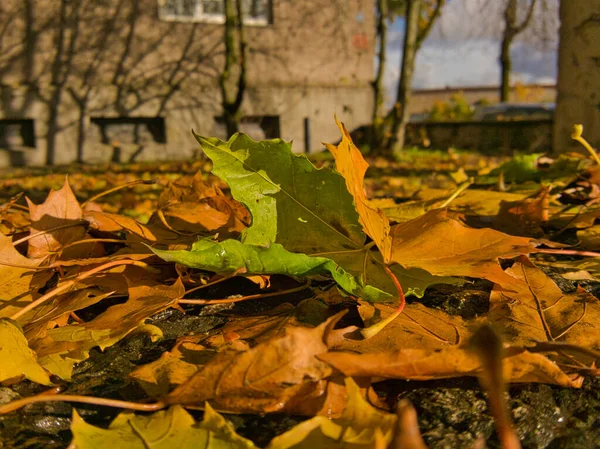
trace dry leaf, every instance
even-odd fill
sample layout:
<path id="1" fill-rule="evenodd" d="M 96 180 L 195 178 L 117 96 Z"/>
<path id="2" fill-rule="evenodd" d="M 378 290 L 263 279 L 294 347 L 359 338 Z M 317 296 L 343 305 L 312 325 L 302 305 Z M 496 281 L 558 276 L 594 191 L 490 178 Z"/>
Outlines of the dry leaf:
<path id="1" fill-rule="evenodd" d="M 326 322 L 315 328 L 295 327 L 287 330 L 286 335 L 271 339 L 244 352 L 221 352 L 213 358 L 186 382 L 161 399 L 168 404 L 198 405 L 207 400 L 215 408 L 226 411 L 245 413 L 288 411 L 294 412 L 287 407 L 288 402 L 302 403 L 297 399 L 310 397 L 314 391 L 326 392 L 326 382 L 319 382 L 331 375 L 331 369 L 329 365 L 319 360 L 316 355 L 327 351 L 325 340 L 327 334 L 343 313 L 332 317 Z"/>
<path id="2" fill-rule="evenodd" d="M 336 162 L 336 168 L 345 179 L 347 188 L 354 199 L 355 204 L 363 230 L 377 245 L 386 263 L 390 262 L 391 252 L 390 223 L 382 211 L 374 208 L 368 203 L 364 187 L 364 178 L 368 165 L 361 153 L 356 147 L 344 125 L 336 117 L 336 122 L 342 134 L 342 140 L 338 147 L 327 143 L 327 147 L 334 157 Z"/>
<path id="3" fill-rule="evenodd" d="M 434 275 L 445 276 L 464 276 L 487 279 L 508 288 L 515 282 L 514 278 L 502 270 L 499 264 L 499 258 L 510 258 L 522 254 L 527 254 L 535 251 L 535 242 L 528 238 L 510 236 L 491 229 L 476 229 L 468 227 L 448 216 L 447 210 L 433 210 L 418 218 L 392 228 L 393 245 L 392 260 L 406 268 L 421 268 Z"/>
<path id="4" fill-rule="evenodd" d="M 30 236 L 42 231 L 47 231 L 42 234 L 31 238 L 28 242 L 28 256 L 32 258 L 45 258 L 56 253 L 65 245 L 83 239 L 87 233 L 82 220 L 83 216 L 81 208 L 69 185 L 67 178 L 59 191 L 51 191 L 44 203 L 37 205 L 27 198 L 31 218 Z M 87 255 L 87 249 L 79 246 L 75 251 L 70 251 L 65 257 L 77 257 L 83 254 Z M 65 225 L 73 225 L 68 227 Z"/>

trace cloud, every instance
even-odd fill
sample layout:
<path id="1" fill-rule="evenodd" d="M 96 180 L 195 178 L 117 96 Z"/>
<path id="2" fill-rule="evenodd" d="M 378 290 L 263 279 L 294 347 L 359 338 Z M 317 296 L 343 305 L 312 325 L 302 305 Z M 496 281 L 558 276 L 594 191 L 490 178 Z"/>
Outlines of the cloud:
<path id="1" fill-rule="evenodd" d="M 450 0 L 428 38 L 423 44 L 417 56 L 413 81 L 413 88 L 426 88 L 459 87 L 479 85 L 498 85 L 500 77 L 499 55 L 502 26 L 502 2 L 498 0 Z M 529 35 L 523 35 L 515 41 L 511 49 L 513 60 L 513 78 L 525 82 L 555 82 L 557 69 L 557 41 L 551 37 L 557 35 L 556 9 L 550 9 L 543 24 L 539 19 Z M 403 20 L 397 20 L 390 28 L 388 40 L 388 61 L 384 83 L 387 89 L 389 100 L 393 102 L 400 70 L 400 61 L 404 29 Z M 548 0 L 550 5 L 557 8 L 558 0 Z"/>

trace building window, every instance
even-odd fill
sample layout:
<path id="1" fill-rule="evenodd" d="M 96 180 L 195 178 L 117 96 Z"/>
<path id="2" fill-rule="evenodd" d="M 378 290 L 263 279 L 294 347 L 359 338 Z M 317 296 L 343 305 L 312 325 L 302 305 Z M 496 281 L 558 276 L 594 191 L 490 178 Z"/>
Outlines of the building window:
<path id="1" fill-rule="evenodd" d="M 248 135 L 254 140 L 261 140 L 279 138 L 280 136 L 280 121 L 279 116 L 246 116 L 241 119 L 239 131 Z M 215 117 L 215 120 L 213 130 L 213 135 L 222 139 L 227 140 L 231 137 L 227 135 L 224 119 L 221 117 Z"/>
<path id="2" fill-rule="evenodd" d="M 32 119 L 0 119 L 0 151 L 8 153 L 9 163 L 13 167 L 26 165 L 26 159 L 25 154 L 26 150 L 33 150 L 36 146 L 34 122 Z"/>
<path id="3" fill-rule="evenodd" d="M 91 117 L 91 123 L 96 125 L 100 142 L 103 144 L 112 146 L 112 152 L 111 161 L 116 163 L 125 162 L 133 163 L 141 155 L 148 146 L 156 143 L 163 144 L 167 142 L 166 136 L 165 121 L 163 117 Z M 125 157 L 125 153 L 128 153 L 128 158 Z"/>
<path id="4" fill-rule="evenodd" d="M 163 20 L 171 21 L 194 22 L 224 23 L 225 19 L 224 14 L 224 4 L 223 0 L 158 0 L 159 10 L 159 17 Z M 244 13 L 244 23 L 250 25 L 266 25 L 271 23 L 271 0 L 242 0 L 242 4 Z"/>

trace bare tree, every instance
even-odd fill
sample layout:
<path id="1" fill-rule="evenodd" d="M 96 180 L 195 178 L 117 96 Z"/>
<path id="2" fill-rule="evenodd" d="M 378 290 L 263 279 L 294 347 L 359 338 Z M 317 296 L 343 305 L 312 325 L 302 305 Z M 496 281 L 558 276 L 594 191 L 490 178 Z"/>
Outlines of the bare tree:
<path id="1" fill-rule="evenodd" d="M 227 135 L 230 136 L 238 131 L 241 117 L 241 107 L 246 87 L 247 53 L 247 43 L 245 37 L 242 6 L 242 0 L 224 0 L 225 24 L 224 28 L 225 58 L 223 69 L 218 80 L 222 96 L 223 118 L 225 123 Z"/>
<path id="2" fill-rule="evenodd" d="M 509 100 L 510 90 L 510 76 L 512 65 L 510 50 L 516 36 L 524 31 L 530 24 L 532 20 L 534 10 L 536 6 L 537 0 L 528 0 L 523 18 L 519 21 L 518 15 L 519 9 L 519 0 L 506 0 L 506 4 L 503 12 L 504 26 L 501 43 L 500 59 L 501 71 L 500 99 L 503 103 Z"/>
<path id="3" fill-rule="evenodd" d="M 379 51 L 379 69 L 373 85 L 375 98 L 373 117 L 373 129 L 371 143 L 374 153 L 390 157 L 394 151 L 400 151 L 404 147 L 405 129 L 408 119 L 406 112 L 410 98 L 412 79 L 416 54 L 431 31 L 445 4 L 445 0 L 387 0 L 389 4 L 379 8 L 378 23 L 378 36 L 380 40 Z M 380 45 L 386 41 L 387 26 L 385 22 L 392 15 L 400 15 L 405 17 L 405 30 L 402 55 L 396 100 L 392 108 L 385 117 L 380 116 L 382 102 L 381 81 L 382 74 L 385 69 L 385 46 Z"/>
<path id="4" fill-rule="evenodd" d="M 377 9 L 376 15 L 376 31 L 378 39 L 377 58 L 378 63 L 376 75 L 372 83 L 373 93 L 373 105 L 371 135 L 369 140 L 372 149 L 378 148 L 381 144 L 383 140 L 384 120 L 383 114 L 384 98 L 384 93 L 383 80 L 386 67 L 387 38 L 389 14 L 388 9 L 388 0 L 376 0 Z"/>

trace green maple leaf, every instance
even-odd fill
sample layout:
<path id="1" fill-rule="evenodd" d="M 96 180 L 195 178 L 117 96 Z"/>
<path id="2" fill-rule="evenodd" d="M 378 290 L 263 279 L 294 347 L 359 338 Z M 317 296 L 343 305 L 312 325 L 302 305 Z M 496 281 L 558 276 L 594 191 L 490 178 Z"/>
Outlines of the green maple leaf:
<path id="1" fill-rule="evenodd" d="M 321 257 L 312 257 L 304 254 L 288 252 L 281 244 L 273 243 L 267 248 L 255 245 L 250 245 L 231 239 L 220 242 L 204 239 L 196 242 L 193 246 L 191 251 L 180 250 L 176 251 L 151 250 L 164 260 L 180 263 L 189 267 L 222 273 L 227 272 L 233 272 L 242 268 L 249 274 L 278 274 L 305 277 L 317 275 L 329 275 L 346 291 L 365 300 L 374 302 L 389 301 L 393 300 L 392 295 L 379 289 L 363 284 L 358 278 L 347 272 L 339 265 L 329 258 Z"/>
<path id="2" fill-rule="evenodd" d="M 195 135 L 202 148 L 213 162 L 213 173 L 228 183 L 234 198 L 247 206 L 252 215 L 252 225 L 243 233 L 242 242 L 266 247 L 275 242 L 281 244 L 289 251 L 308 254 L 323 251 L 357 249 L 363 246 L 365 239 L 352 198 L 346 187 L 344 178 L 338 173 L 328 169 L 318 169 L 303 155 L 297 155 L 292 152 L 290 143 L 277 139 L 256 142 L 244 134 L 235 134 L 229 141 L 225 142 L 215 138 L 206 138 Z"/>

